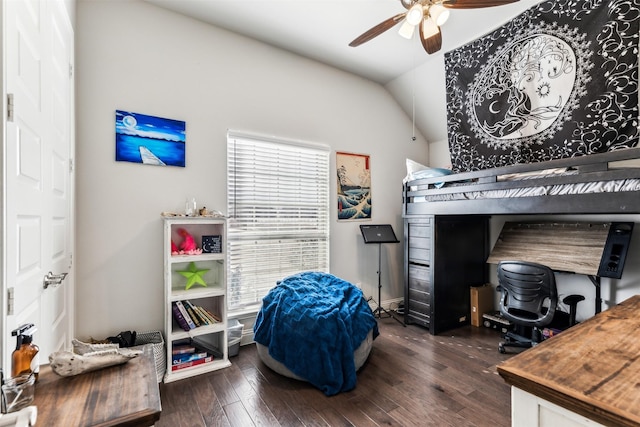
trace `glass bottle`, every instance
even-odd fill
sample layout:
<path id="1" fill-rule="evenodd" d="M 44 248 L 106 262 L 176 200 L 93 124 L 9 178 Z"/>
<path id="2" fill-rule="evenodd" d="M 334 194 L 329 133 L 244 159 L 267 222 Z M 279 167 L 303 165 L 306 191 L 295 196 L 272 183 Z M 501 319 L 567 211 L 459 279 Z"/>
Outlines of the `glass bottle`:
<path id="1" fill-rule="evenodd" d="M 187 199 L 185 203 L 185 215 L 188 216 L 197 216 L 197 209 L 195 197 L 190 199 Z"/>

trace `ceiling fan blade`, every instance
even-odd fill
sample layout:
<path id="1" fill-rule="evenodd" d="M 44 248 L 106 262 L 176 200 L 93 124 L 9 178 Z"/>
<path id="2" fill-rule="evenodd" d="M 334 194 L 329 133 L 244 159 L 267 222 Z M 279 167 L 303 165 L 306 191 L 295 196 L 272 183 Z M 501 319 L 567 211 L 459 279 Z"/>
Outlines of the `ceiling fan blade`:
<path id="1" fill-rule="evenodd" d="M 483 8 L 490 7 L 499 6 L 520 1 L 518 0 L 446 0 L 442 2 L 443 7 L 444 6 L 451 9 L 462 9 Z"/>
<path id="2" fill-rule="evenodd" d="M 423 29 L 423 25 L 420 25 L 420 39 L 424 49 L 428 54 L 432 54 L 440 50 L 442 46 L 442 37 L 441 32 L 439 27 L 437 27 L 437 33 L 425 38 Z"/>
<path id="3" fill-rule="evenodd" d="M 388 19 L 370 29 L 352 41 L 349 46 L 355 47 L 360 45 L 370 40 L 395 26 L 398 23 L 406 16 L 406 12 L 403 12 Z"/>

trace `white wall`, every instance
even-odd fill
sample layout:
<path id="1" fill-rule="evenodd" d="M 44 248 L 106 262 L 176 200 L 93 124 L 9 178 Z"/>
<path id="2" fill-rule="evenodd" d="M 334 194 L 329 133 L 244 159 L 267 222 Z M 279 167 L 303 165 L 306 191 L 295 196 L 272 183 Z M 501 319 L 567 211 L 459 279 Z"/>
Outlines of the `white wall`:
<path id="1" fill-rule="evenodd" d="M 79 0 L 76 19 L 77 145 L 77 253 L 75 257 L 77 272 L 77 337 L 103 338 L 124 330 L 158 330 L 162 328 L 163 303 L 162 242 L 160 211 L 181 211 L 188 195 L 210 209 L 226 210 L 226 130 L 232 129 L 328 144 L 335 150 L 370 154 L 372 171 L 373 223 L 390 223 L 402 239 L 401 186 L 407 157 L 426 164 L 429 150 L 421 134 L 411 143 L 412 122 L 383 87 L 352 75 L 172 13 L 137 0 L 113 1 Z M 186 121 L 187 149 L 186 168 L 148 166 L 115 161 L 114 110 L 119 109 Z M 357 222 L 337 222 L 334 215 L 331 225 L 331 272 L 347 280 L 362 283 L 365 294 L 377 294 L 377 245 L 364 246 Z M 383 246 L 383 301 L 403 296 L 402 244 Z M 335 157 L 332 153 L 332 172 L 335 177 Z"/>

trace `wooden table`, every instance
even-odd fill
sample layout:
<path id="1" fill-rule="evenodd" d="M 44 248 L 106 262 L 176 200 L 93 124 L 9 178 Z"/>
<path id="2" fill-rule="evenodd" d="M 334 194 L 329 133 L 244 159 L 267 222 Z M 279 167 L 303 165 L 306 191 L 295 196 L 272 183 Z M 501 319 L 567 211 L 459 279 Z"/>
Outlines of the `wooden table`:
<path id="1" fill-rule="evenodd" d="M 160 417 L 161 407 L 159 390 L 151 346 L 145 346 L 143 354 L 123 364 L 71 377 L 61 377 L 51 371 L 50 366 L 42 367 L 36 386 L 34 404 L 38 408 L 37 426 L 62 426 L 77 427 L 100 426 L 152 426 Z"/>
<path id="2" fill-rule="evenodd" d="M 640 295 L 636 295 L 617 305 L 506 361 L 497 367 L 499 374 L 513 387 L 552 403 L 571 412 L 605 425 L 618 426 L 640 426 Z M 512 417 L 518 417 L 519 413 L 512 411 Z"/>

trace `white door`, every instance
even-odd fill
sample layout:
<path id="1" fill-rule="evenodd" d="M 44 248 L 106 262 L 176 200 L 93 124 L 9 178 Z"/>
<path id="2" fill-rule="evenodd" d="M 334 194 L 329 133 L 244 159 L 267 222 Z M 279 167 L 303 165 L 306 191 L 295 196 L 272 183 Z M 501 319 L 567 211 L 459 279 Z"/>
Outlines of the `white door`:
<path id="1" fill-rule="evenodd" d="M 5 95 L 13 107 L 9 107 L 5 118 L 4 199 L 4 265 L 3 272 L 6 315 L 3 324 L 3 369 L 10 369 L 10 354 L 15 347 L 15 339 L 10 332 L 23 323 L 34 323 L 38 329 L 33 342 L 40 346 L 40 363 L 46 363 L 49 353 L 68 347 L 73 332 L 71 299 L 73 278 L 71 274 L 62 280 L 63 274 L 71 272 L 73 212 L 72 207 L 73 93 L 73 79 L 71 74 L 73 59 L 73 32 L 62 0 L 3 0 L 3 70 L 5 82 Z M 60 277 L 60 284 L 44 288 L 43 281 L 49 272 Z"/>

